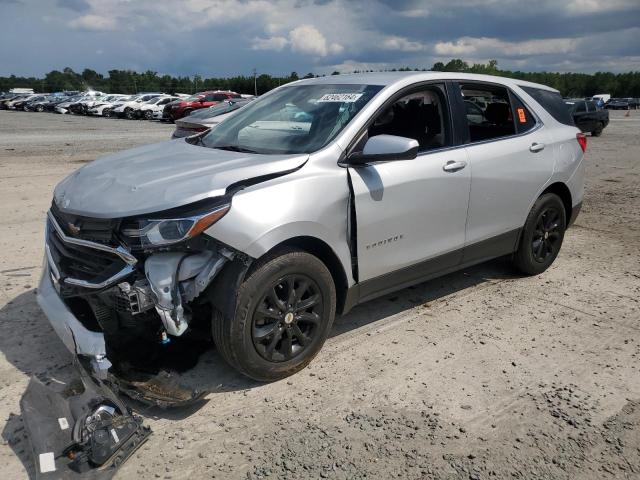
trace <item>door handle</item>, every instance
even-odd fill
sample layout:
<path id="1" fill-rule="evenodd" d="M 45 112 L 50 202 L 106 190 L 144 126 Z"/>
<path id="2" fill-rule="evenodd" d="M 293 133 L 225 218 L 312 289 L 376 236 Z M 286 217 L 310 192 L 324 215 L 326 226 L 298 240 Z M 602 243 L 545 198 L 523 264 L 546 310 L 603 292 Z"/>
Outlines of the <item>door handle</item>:
<path id="1" fill-rule="evenodd" d="M 467 163 L 463 161 L 447 161 L 443 167 L 443 170 L 447 172 L 455 172 L 460 170 L 466 167 Z"/>
<path id="2" fill-rule="evenodd" d="M 534 153 L 540 152 L 540 151 L 544 150 L 546 144 L 533 142 L 529 149 L 529 150 Z"/>

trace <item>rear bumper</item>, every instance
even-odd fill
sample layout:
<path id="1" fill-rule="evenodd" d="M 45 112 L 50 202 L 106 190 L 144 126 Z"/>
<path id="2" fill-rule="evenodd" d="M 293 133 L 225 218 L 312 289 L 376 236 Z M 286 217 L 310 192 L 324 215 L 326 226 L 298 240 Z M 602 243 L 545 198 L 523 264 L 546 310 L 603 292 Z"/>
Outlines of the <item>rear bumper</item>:
<path id="1" fill-rule="evenodd" d="M 105 373 L 111 365 L 106 356 L 105 342 L 103 333 L 88 330 L 75 316 L 64 303 L 55 288 L 48 263 L 45 259 L 45 263 L 37 294 L 37 302 L 49 321 L 54 330 L 72 354 L 89 357 L 92 367 L 96 373 Z"/>

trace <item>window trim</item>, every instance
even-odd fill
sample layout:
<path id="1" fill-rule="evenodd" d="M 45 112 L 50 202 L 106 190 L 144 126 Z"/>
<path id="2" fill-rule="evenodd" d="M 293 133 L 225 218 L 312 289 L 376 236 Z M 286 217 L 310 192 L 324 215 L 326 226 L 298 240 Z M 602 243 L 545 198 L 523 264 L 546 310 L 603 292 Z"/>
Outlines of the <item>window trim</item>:
<path id="1" fill-rule="evenodd" d="M 527 109 L 533 116 L 537 123 L 531 129 L 521 133 L 517 133 L 517 130 L 514 117 L 514 128 L 516 132 L 515 134 L 471 142 L 468 132 L 468 123 L 465 134 L 461 136 L 465 138 L 465 142 L 461 145 L 465 147 L 479 145 L 511 139 L 525 136 L 537 131 L 545 125 L 532 107 L 528 103 L 523 100 L 521 96 L 516 93 L 512 88 L 506 85 L 498 83 L 474 80 L 454 80 L 459 92 L 461 93 L 461 84 L 470 84 L 487 85 L 499 87 L 506 89 L 508 93 L 514 95 Z M 513 106 L 510 101 L 510 106 L 513 116 Z M 460 107 L 463 101 L 458 104 L 459 113 L 460 115 Z M 461 111 L 466 113 L 466 109 Z"/>

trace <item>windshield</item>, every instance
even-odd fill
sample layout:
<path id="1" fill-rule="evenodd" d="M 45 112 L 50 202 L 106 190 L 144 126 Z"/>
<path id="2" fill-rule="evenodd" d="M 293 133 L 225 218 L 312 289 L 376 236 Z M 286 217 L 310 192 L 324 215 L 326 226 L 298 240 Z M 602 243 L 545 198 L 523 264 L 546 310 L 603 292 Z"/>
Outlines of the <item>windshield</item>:
<path id="1" fill-rule="evenodd" d="M 227 100 L 229 101 L 224 101 L 212 107 L 196 111 L 188 116 L 187 118 L 191 119 L 198 118 L 196 119 L 210 118 L 227 113 L 234 111 L 247 104 L 250 100 L 239 100 L 241 101 Z"/>
<path id="2" fill-rule="evenodd" d="M 340 85 L 318 84 L 285 87 L 274 93 L 250 103 L 237 113 L 201 138 L 201 143 L 206 147 L 265 154 L 283 154 L 310 153 L 318 150 L 328 144 L 371 99 L 381 90 L 383 86 L 348 84 Z"/>

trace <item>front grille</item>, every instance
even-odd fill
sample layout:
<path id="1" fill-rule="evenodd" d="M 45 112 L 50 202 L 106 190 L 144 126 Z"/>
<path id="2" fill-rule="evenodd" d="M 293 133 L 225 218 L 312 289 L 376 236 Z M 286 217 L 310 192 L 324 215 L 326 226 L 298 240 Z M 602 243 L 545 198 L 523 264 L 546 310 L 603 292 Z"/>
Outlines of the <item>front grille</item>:
<path id="1" fill-rule="evenodd" d="M 126 263 L 119 257 L 111 253 L 65 242 L 59 235 L 51 224 L 48 229 L 48 236 L 47 241 L 52 258 L 57 267 L 60 274 L 63 279 L 68 277 L 90 282 L 95 283 L 100 283 L 110 278 L 126 267 Z"/>
<path id="2" fill-rule="evenodd" d="M 58 224 L 67 235 L 85 240 L 111 245 L 116 244 L 115 232 L 118 230 L 119 220 L 109 219 L 99 219 L 75 215 L 61 211 L 54 202 L 51 207 L 51 212 L 57 221 Z"/>
<path id="3" fill-rule="evenodd" d="M 52 270 L 61 283 L 95 289 L 105 288 L 121 280 L 135 271 L 136 258 L 130 255 L 128 251 L 119 245 L 114 233 L 120 221 L 82 217 L 62 212 L 54 205 L 49 213 L 46 239 L 49 262 L 53 264 Z"/>

